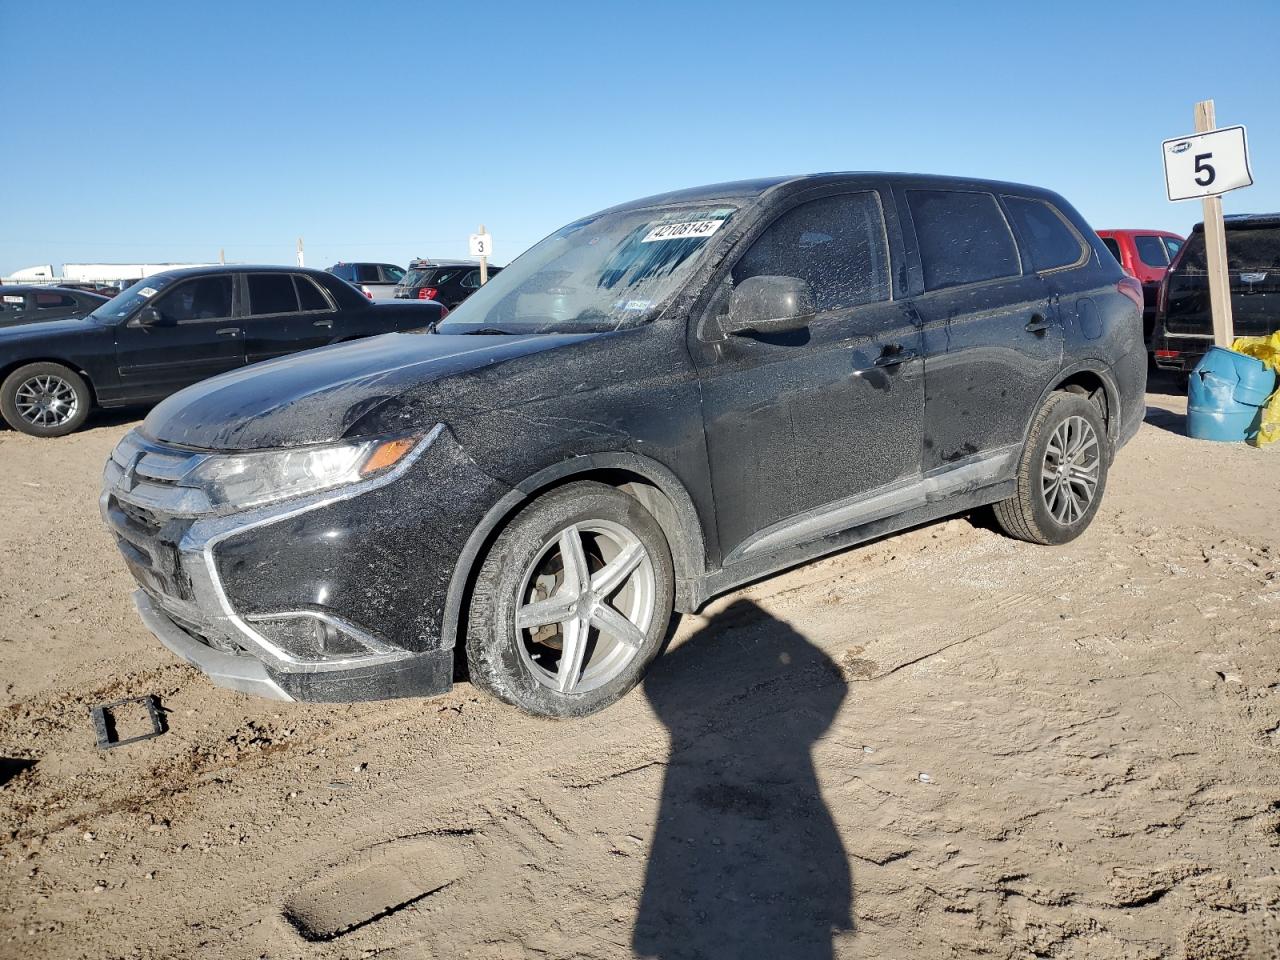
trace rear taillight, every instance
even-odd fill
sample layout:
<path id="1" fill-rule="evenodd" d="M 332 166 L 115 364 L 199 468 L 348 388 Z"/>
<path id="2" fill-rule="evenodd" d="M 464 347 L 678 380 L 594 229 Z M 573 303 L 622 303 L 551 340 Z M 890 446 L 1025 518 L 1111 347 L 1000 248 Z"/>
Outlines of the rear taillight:
<path id="1" fill-rule="evenodd" d="M 432 287 L 424 287 L 418 289 L 417 299 L 424 300 L 435 300 L 438 294 L 438 288 Z"/>
<path id="2" fill-rule="evenodd" d="M 362 285 L 361 291 L 368 299 L 373 300 L 374 298 L 372 291 L 368 288 Z"/>
<path id="3" fill-rule="evenodd" d="M 1159 349 L 1154 352 L 1157 359 L 1176 359 L 1180 356 L 1179 351 L 1163 349 Z"/>
<path id="4" fill-rule="evenodd" d="M 1141 313 L 1144 307 L 1144 301 L 1142 285 L 1137 279 L 1126 275 L 1117 282 L 1117 291 L 1131 300 Z"/>

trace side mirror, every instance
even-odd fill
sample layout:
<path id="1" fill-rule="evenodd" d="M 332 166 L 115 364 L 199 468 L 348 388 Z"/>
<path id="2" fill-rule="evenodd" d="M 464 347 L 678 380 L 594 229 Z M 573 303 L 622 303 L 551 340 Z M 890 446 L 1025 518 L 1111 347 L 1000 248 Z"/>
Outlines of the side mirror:
<path id="1" fill-rule="evenodd" d="M 725 334 L 760 333 L 778 333 L 798 330 L 807 326 L 817 311 L 812 289 L 808 282 L 794 277 L 766 275 L 748 278 L 735 287 L 729 302 L 728 314 L 720 321 Z"/>
<path id="2" fill-rule="evenodd" d="M 138 316 L 138 322 L 140 326 L 147 327 L 160 325 L 163 321 L 160 313 L 156 307 L 149 305 L 142 308 Z"/>

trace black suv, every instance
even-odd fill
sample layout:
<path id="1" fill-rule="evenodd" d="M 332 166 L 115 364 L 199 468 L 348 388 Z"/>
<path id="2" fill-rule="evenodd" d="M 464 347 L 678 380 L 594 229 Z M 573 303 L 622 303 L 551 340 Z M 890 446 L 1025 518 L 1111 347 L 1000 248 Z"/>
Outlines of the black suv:
<path id="1" fill-rule="evenodd" d="M 1225 217 L 1227 259 L 1235 336 L 1267 336 L 1280 329 L 1280 214 L 1236 215 Z M 1162 282 L 1159 294 L 1153 340 L 1155 361 L 1159 367 L 1182 372 L 1191 371 L 1214 341 L 1203 224 L 1197 224 Z"/>
<path id="2" fill-rule="evenodd" d="M 153 402 L 212 375 L 301 350 L 382 333 L 427 327 L 440 319 L 444 308 L 437 304 L 372 303 L 355 289 L 327 273 L 299 268 L 237 265 L 180 269 L 148 276 L 109 301 L 97 297 L 98 307 L 83 317 L 0 328 L 0 416 L 14 429 L 39 437 L 58 437 L 80 428 L 93 407 L 116 407 Z"/>
<path id="3" fill-rule="evenodd" d="M 643 199 L 573 222 L 533 247 L 426 335 L 394 335 L 217 378 L 168 399 L 118 445 L 106 467 L 101 508 L 140 587 L 135 597 L 144 621 L 163 643 L 222 685 L 281 699 L 339 701 L 441 693 L 453 683 L 456 644 L 474 683 L 499 698 L 541 715 L 578 716 L 603 708 L 635 685 L 663 644 L 672 610 L 694 611 L 715 593 L 873 537 L 989 504 L 1006 532 L 1033 543 L 1060 544 L 1080 535 L 1097 513 L 1114 452 L 1138 430 L 1146 405 L 1140 293 L 1078 213 L 1055 193 L 1016 184 L 889 174 L 826 174 L 723 184 Z"/>
<path id="4" fill-rule="evenodd" d="M 447 309 L 452 310 L 481 286 L 480 268 L 475 261 L 445 261 L 413 260 L 404 278 L 394 289 L 395 299 L 408 299 L 434 300 L 443 304 Z M 490 266 L 487 271 L 490 279 L 501 271 L 501 267 Z"/>

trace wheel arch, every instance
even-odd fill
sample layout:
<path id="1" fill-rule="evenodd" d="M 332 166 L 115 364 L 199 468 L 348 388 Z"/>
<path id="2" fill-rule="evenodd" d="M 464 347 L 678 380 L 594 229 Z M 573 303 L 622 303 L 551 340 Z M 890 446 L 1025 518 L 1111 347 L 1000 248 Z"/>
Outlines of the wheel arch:
<path id="1" fill-rule="evenodd" d="M 1032 412 L 1024 432 L 1024 445 L 1036 414 L 1053 392 L 1068 392 L 1080 394 L 1098 405 L 1109 438 L 1114 444 L 1118 437 L 1121 418 L 1121 411 L 1119 389 L 1107 366 L 1103 362 L 1088 358 L 1065 367 L 1044 391 L 1036 407 Z"/>
<path id="2" fill-rule="evenodd" d="M 596 480 L 622 490 L 646 508 L 660 524 L 671 550 L 676 579 L 676 609 L 692 608 L 689 586 L 706 571 L 707 554 L 701 522 L 688 491 L 674 473 L 654 460 L 632 453 L 598 453 L 569 459 L 545 468 L 521 482 L 496 502 L 471 532 L 455 564 L 446 595 L 441 624 L 441 641 L 456 647 L 472 586 L 486 550 L 517 511 L 539 496 L 568 483 L 584 480 Z"/>

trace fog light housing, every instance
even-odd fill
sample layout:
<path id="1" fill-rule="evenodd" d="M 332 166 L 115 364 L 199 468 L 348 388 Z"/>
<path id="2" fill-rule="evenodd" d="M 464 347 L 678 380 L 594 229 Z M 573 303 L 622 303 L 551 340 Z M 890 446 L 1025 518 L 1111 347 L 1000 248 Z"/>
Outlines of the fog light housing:
<path id="1" fill-rule="evenodd" d="M 292 659 L 304 663 L 322 663 L 372 657 L 385 658 L 389 655 L 407 655 L 407 651 L 399 650 L 353 625 L 331 615 L 305 611 L 250 616 L 246 619 L 258 633 Z"/>

